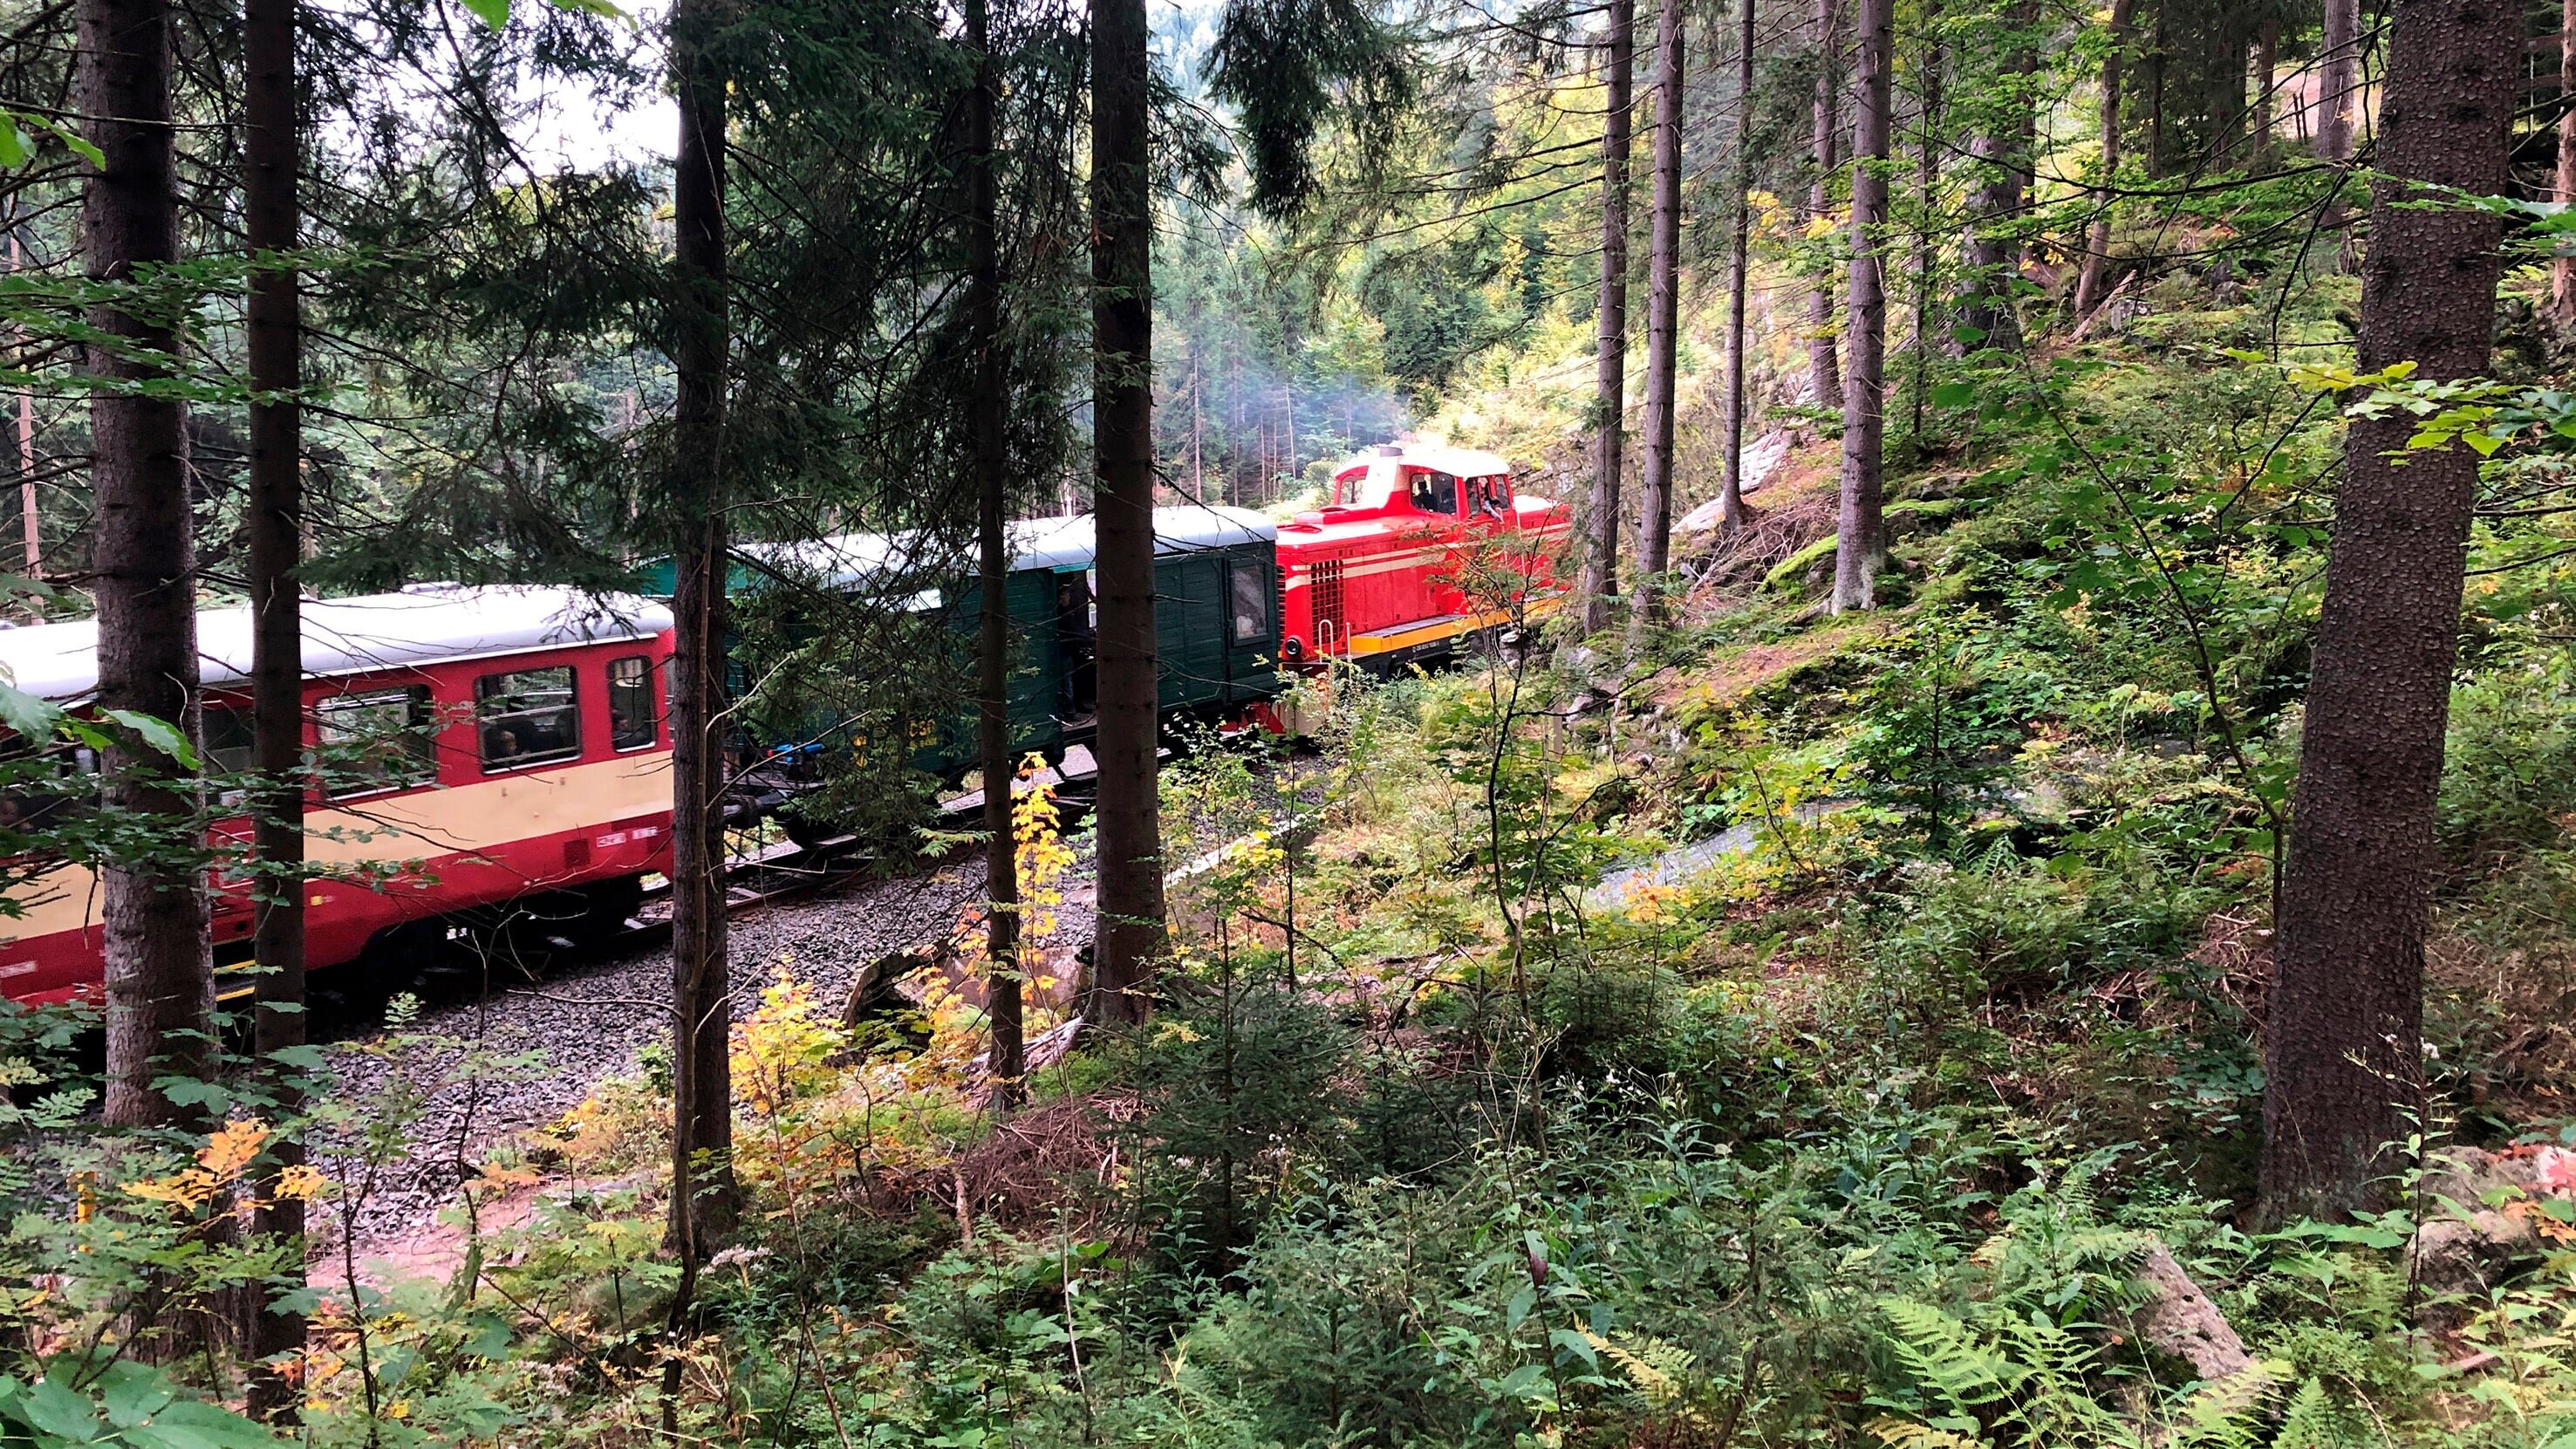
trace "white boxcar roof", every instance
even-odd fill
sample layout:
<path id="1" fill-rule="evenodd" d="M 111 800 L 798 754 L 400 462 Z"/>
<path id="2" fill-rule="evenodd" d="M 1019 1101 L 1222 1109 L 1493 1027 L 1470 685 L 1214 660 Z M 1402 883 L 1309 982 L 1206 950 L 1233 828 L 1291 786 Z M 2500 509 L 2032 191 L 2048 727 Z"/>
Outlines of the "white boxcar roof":
<path id="1" fill-rule="evenodd" d="M 396 593 L 304 602 L 301 614 L 306 676 L 338 676 L 557 645 L 650 638 L 673 627 L 667 608 L 631 595 L 599 595 L 568 587 L 422 584 Z M 97 689 L 97 622 L 93 619 L 0 630 L 0 674 L 20 690 L 63 704 L 84 701 Z M 197 621 L 201 679 L 210 688 L 247 683 L 251 661 L 252 623 L 248 605 L 199 611 Z"/>
<path id="2" fill-rule="evenodd" d="M 847 589 L 907 564 L 913 535 L 852 533 L 793 543 L 737 545 L 739 554 L 770 566 L 809 576 L 825 587 Z M 1194 504 L 1157 508 L 1154 521 L 1157 555 L 1168 555 L 1276 539 L 1277 526 L 1256 511 L 1223 505 Z M 1016 521 L 1011 526 L 1015 571 L 1043 568 L 1064 572 L 1090 567 L 1096 556 L 1095 517 L 1087 514 Z"/>

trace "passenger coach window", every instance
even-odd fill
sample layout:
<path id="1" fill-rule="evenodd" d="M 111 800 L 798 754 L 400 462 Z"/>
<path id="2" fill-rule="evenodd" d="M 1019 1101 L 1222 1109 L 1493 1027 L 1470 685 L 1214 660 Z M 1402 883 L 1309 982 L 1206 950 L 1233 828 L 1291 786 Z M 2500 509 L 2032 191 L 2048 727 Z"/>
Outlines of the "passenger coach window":
<path id="1" fill-rule="evenodd" d="M 1233 637 L 1237 644 L 1262 641 L 1270 635 L 1269 602 L 1264 569 L 1249 564 L 1237 563 L 1231 569 Z"/>
<path id="2" fill-rule="evenodd" d="M 620 751 L 648 747 L 658 742 L 658 732 L 650 660 L 643 655 L 613 659 L 608 666 L 608 696 L 611 715 L 612 746 Z"/>
<path id="3" fill-rule="evenodd" d="M 477 723 L 481 733 L 481 757 L 485 770 L 490 771 L 574 758 L 582 752 L 574 671 L 570 665 L 483 676 L 476 681 Z"/>
<path id="4" fill-rule="evenodd" d="M 218 775 L 237 775 L 251 770 L 254 765 L 253 717 L 249 709 L 209 708 L 204 711 L 201 726 L 202 748 L 208 773 Z M 240 803 L 246 792 L 239 788 L 227 788 L 222 791 L 219 803 L 226 808 Z"/>
<path id="5" fill-rule="evenodd" d="M 346 694 L 322 701 L 315 710 L 321 767 L 326 793 L 337 798 L 430 783 L 435 774 L 429 687 L 421 685 Z"/>

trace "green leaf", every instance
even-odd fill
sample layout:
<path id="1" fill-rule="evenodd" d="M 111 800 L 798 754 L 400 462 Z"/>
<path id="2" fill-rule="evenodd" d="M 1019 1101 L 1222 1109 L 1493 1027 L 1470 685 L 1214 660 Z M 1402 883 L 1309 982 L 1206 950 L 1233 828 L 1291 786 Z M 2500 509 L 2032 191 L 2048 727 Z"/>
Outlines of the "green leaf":
<path id="1" fill-rule="evenodd" d="M 101 1427 L 87 1398 L 71 1389 L 58 1379 L 51 1376 L 34 1386 L 17 1402 L 18 1412 L 39 1432 L 76 1444 L 94 1443 L 99 1439 Z"/>
<path id="2" fill-rule="evenodd" d="M 63 714 L 57 706 L 8 684 L 0 683 L 0 723 L 28 742 L 48 742 L 55 733 Z"/>
<path id="3" fill-rule="evenodd" d="M 155 716 L 132 710 L 108 710 L 102 712 L 105 717 L 131 730 L 148 746 L 171 757 L 182 769 L 193 770 L 199 766 L 193 745 L 179 729 Z"/>
<path id="4" fill-rule="evenodd" d="M 128 1360 L 121 1360 L 109 1367 L 101 1381 L 103 1407 L 109 1422 L 121 1429 L 129 1429 L 141 1424 L 170 1405 L 176 1399 L 176 1391 L 162 1374 L 144 1365 Z"/>
<path id="5" fill-rule="evenodd" d="M 1943 407 L 1959 407 L 1973 404 L 1976 396 L 1976 388 L 1972 383 L 1955 381 L 1937 384 L 1930 390 L 1930 399 L 1935 405 Z"/>
<path id="6" fill-rule="evenodd" d="M 466 7 L 489 28 L 496 31 L 505 29 L 508 23 L 511 7 L 510 0 L 464 0 Z"/>
<path id="7" fill-rule="evenodd" d="M 18 117 L 13 113 L 0 110 L 0 168 L 15 168 L 25 164 L 32 149 L 32 142 L 18 126 Z"/>
<path id="8" fill-rule="evenodd" d="M 1600 1367 L 1597 1352 L 1583 1334 L 1574 1330 L 1559 1328 L 1551 1331 L 1549 1338 L 1552 1345 L 1575 1355 L 1594 1371 L 1598 1373 Z"/>
<path id="9" fill-rule="evenodd" d="M 45 117 L 32 116 L 25 118 L 58 138 L 68 148 L 101 171 L 108 169 L 103 149 L 63 124 Z"/>

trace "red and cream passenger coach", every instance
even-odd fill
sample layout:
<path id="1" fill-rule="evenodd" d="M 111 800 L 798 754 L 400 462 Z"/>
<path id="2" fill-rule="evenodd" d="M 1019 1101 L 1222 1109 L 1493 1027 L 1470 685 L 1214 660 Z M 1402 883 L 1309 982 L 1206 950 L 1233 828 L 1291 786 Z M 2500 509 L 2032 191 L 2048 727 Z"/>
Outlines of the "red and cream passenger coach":
<path id="1" fill-rule="evenodd" d="M 304 604 L 305 740 L 322 766 L 308 800 L 307 850 L 320 875 L 306 885 L 309 965 L 335 966 L 444 936 L 449 919 L 511 902 L 542 902 L 574 931 L 621 923 L 640 899 L 642 875 L 666 868 L 671 797 L 664 668 L 671 652 L 669 612 L 646 600 L 546 587 L 467 587 L 429 584 L 390 594 Z M 0 991 L 25 1002 L 94 994 L 103 977 L 99 887 L 89 868 L 66 862 L 11 889 L 21 913 L 0 920 Z M 202 749 L 210 772 L 247 771 L 251 758 L 249 610 L 235 607 L 197 615 L 203 698 Z M 17 688 L 78 712 L 96 691 L 96 623 L 85 621 L 0 630 L 0 664 Z M 0 803 L 28 831 L 53 812 L 84 809 L 95 790 L 87 752 L 48 792 L 22 788 Z M 213 938 L 218 964 L 247 958 L 254 914 L 247 880 L 214 881 Z M 236 817 L 213 825 L 218 844 L 248 840 L 250 821 Z"/>

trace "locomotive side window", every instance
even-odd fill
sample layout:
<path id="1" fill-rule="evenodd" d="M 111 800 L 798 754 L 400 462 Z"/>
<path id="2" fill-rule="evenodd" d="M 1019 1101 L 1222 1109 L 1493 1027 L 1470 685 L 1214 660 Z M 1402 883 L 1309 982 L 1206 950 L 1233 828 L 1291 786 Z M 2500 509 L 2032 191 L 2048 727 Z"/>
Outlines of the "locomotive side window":
<path id="1" fill-rule="evenodd" d="M 489 772 L 575 758 L 583 752 L 573 667 L 559 666 L 483 676 L 476 680 L 477 717 L 483 767 Z"/>
<path id="2" fill-rule="evenodd" d="M 320 763 L 326 793 L 337 798 L 426 784 L 435 777 L 429 686 L 417 686 L 346 694 L 322 701 L 315 711 Z"/>
<path id="3" fill-rule="evenodd" d="M 611 660 L 607 668 L 608 696 L 611 720 L 612 747 L 621 751 L 650 747 L 659 741 L 650 659 L 645 656 L 628 656 Z"/>
<path id="4" fill-rule="evenodd" d="M 1412 500 L 1418 512 L 1441 515 L 1454 514 L 1457 510 L 1458 479 L 1452 475 L 1433 471 L 1421 471 L 1414 474 L 1412 480 Z"/>
<path id="5" fill-rule="evenodd" d="M 1248 562 L 1237 561 L 1231 566 L 1232 635 L 1236 644 L 1257 643 L 1268 639 L 1271 633 L 1269 614 L 1269 590 L 1266 586 L 1265 570 Z"/>

